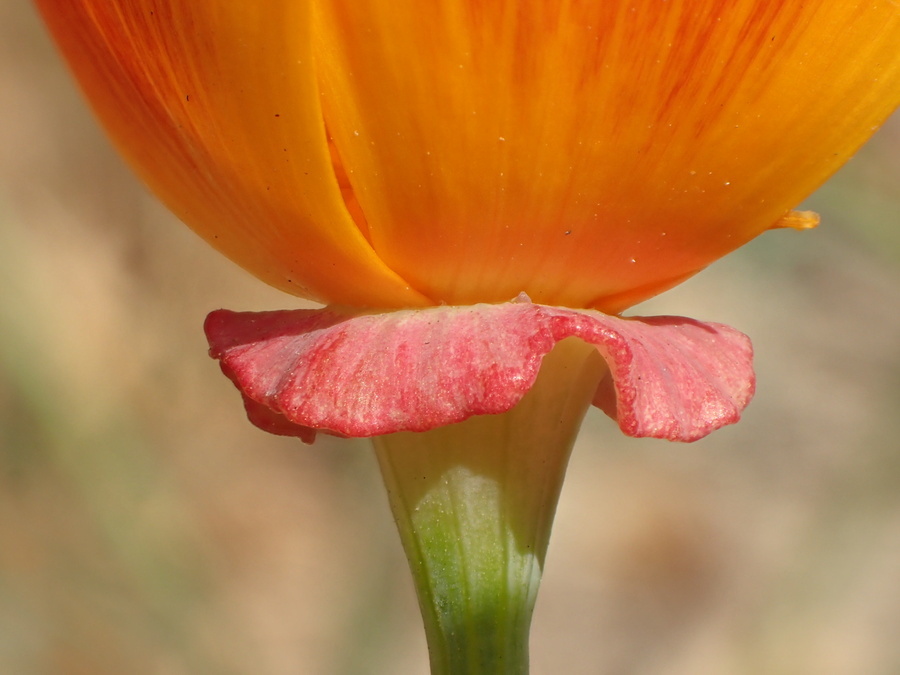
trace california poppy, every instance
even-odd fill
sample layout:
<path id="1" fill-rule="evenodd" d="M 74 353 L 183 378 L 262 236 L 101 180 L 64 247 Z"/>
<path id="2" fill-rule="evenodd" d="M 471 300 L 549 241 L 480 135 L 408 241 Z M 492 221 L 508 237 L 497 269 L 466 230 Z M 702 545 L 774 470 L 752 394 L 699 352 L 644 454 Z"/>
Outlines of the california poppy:
<path id="1" fill-rule="evenodd" d="M 589 400 L 608 411 L 627 433 L 690 441 L 738 418 L 753 392 L 749 342 L 732 328 L 677 318 L 623 319 L 614 315 L 678 283 L 771 227 L 812 227 L 817 216 L 790 210 L 843 164 L 900 103 L 900 8 L 893 0 L 778 2 L 705 0 L 664 2 L 553 0 L 474 2 L 470 0 L 270 0 L 258 3 L 192 0 L 36 0 L 93 107 L 125 156 L 161 199 L 208 242 L 263 280 L 285 291 L 332 305 L 321 312 L 213 313 L 206 324 L 213 354 L 242 391 L 250 418 L 262 428 L 311 440 L 318 430 L 347 435 L 380 435 L 379 456 L 419 587 L 435 672 L 524 672 L 527 626 L 567 452 Z"/>

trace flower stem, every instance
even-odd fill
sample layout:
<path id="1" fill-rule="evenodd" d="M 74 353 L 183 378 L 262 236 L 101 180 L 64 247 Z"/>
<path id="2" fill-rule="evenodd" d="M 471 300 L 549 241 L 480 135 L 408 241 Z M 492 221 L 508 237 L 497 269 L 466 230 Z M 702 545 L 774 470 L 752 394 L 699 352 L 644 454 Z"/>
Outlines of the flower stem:
<path id="1" fill-rule="evenodd" d="M 536 384 L 517 406 L 505 414 L 473 417 L 463 422 L 422 433 L 406 432 L 375 438 L 376 451 L 392 509 L 413 575 L 426 630 L 432 675 L 524 675 L 528 673 L 528 634 L 552 523 L 570 451 L 582 419 L 606 366 L 593 348 L 574 338 L 561 342 L 544 360 Z"/>

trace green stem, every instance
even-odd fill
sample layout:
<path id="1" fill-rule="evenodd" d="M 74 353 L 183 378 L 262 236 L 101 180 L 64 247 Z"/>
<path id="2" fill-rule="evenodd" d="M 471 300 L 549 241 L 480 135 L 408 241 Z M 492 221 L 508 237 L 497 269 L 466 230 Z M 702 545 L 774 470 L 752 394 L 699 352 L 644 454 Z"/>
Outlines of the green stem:
<path id="1" fill-rule="evenodd" d="M 391 506 L 412 571 L 426 630 L 432 675 L 524 675 L 528 673 L 528 633 L 552 523 L 571 448 L 589 402 L 606 368 L 595 349 L 576 339 L 564 340 L 544 359 L 536 385 L 512 411 L 499 415 L 478 416 L 457 424 L 422 433 L 399 433 L 374 439 Z"/>

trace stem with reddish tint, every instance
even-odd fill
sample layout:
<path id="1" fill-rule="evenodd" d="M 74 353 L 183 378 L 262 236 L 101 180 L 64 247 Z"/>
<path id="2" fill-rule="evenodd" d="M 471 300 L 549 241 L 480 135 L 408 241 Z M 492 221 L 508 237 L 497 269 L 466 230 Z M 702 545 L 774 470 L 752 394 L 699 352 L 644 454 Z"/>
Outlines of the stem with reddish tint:
<path id="1" fill-rule="evenodd" d="M 606 368 L 594 347 L 572 337 L 560 343 L 544 360 L 536 384 L 517 406 L 505 414 L 480 416 L 422 433 L 402 432 L 374 439 L 391 506 L 411 568 L 426 629 L 432 675 L 525 675 L 528 671 L 528 635 L 552 523 L 571 448 L 587 407 Z"/>

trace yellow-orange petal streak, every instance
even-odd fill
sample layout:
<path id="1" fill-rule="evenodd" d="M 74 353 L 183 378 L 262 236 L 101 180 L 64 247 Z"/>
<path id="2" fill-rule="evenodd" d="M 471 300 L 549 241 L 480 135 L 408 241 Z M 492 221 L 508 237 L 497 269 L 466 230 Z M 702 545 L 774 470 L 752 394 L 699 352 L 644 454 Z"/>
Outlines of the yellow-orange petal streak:
<path id="1" fill-rule="evenodd" d="M 379 259 L 346 210 L 329 155 L 311 49 L 311 0 L 268 2 L 117 0 L 36 0 L 41 11 L 98 115 L 132 165 L 176 214 L 222 252 L 270 284 L 295 294 L 331 302 L 368 306 L 420 305 L 427 301 Z"/>
<path id="2" fill-rule="evenodd" d="M 789 228 L 799 230 L 806 230 L 816 228 L 820 223 L 820 217 L 818 213 L 811 211 L 801 211 L 791 210 L 783 216 L 771 226 L 773 229 L 784 228 Z"/>
<path id="3" fill-rule="evenodd" d="M 452 0 L 323 0 L 316 2 L 314 40 L 326 120 L 367 221 L 369 241 L 391 267 L 434 300 L 456 303 L 505 300 L 524 290 L 537 302 L 617 311 L 679 281 L 772 226 L 843 163 L 900 102 L 900 4 L 893 0 L 717 1 Z"/>

